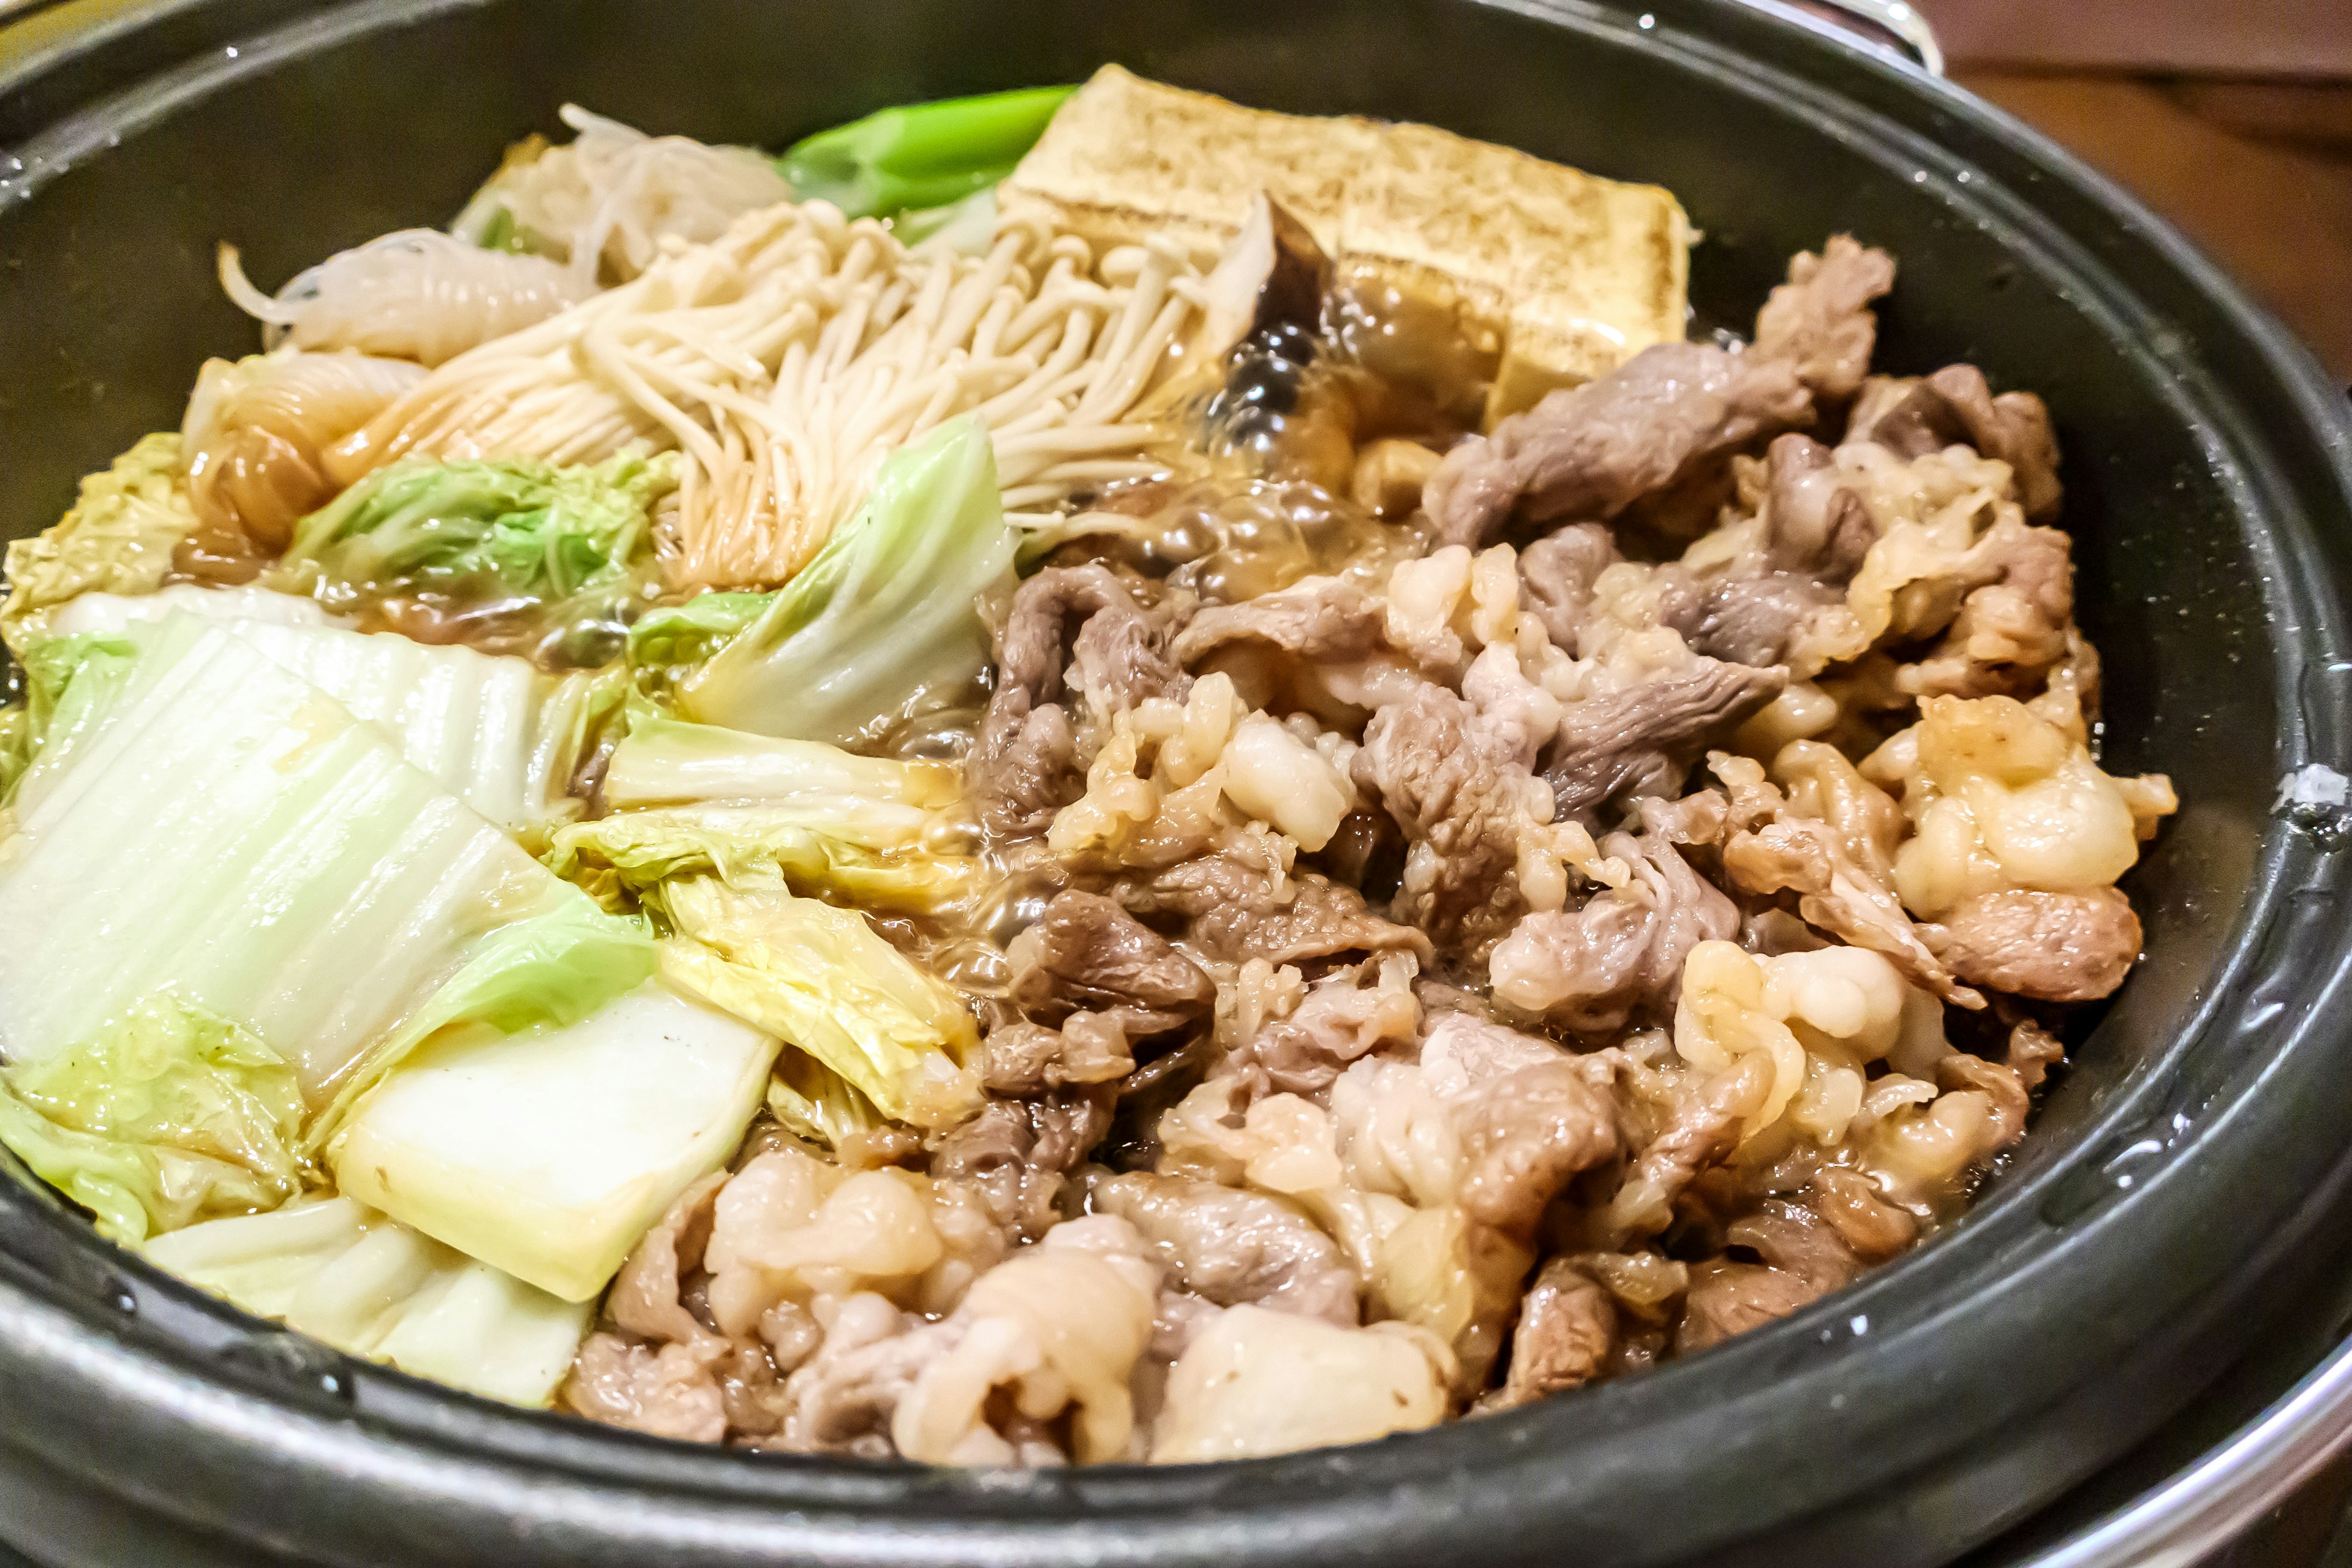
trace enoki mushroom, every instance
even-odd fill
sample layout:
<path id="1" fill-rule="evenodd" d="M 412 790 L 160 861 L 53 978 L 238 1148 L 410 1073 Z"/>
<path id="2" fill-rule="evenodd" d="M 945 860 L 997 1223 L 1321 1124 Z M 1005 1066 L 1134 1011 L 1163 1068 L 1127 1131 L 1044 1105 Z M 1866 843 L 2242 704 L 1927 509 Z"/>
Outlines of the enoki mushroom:
<path id="1" fill-rule="evenodd" d="M 946 419 L 973 413 L 992 433 L 1004 505 L 1013 511 L 1057 507 L 1079 488 L 1160 473 L 1147 451 L 1162 434 L 1138 408 L 1202 305 L 1198 268 L 1171 244 L 1122 247 L 1096 260 L 1086 243 L 1030 218 L 1004 221 L 985 257 L 909 252 L 880 225 L 814 203 L 749 213 L 708 246 L 673 241 L 644 274 L 555 317 L 454 358 L 335 450 L 336 478 L 345 482 L 401 456 L 531 457 L 567 464 L 598 461 L 635 441 L 683 453 L 682 484 L 658 531 L 665 574 L 677 589 L 767 587 L 789 578 L 856 508 L 879 459 Z"/>

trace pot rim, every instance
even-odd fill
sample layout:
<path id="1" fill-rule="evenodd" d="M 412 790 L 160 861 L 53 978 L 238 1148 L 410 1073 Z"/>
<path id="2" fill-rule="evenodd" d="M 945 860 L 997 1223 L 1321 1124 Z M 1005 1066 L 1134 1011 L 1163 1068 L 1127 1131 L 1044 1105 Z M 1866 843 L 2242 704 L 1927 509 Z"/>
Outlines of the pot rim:
<path id="1" fill-rule="evenodd" d="M 1160 1532 L 1134 1551 L 1293 1561 L 1381 1532 L 1406 1549 L 1503 1540 L 1477 1513 L 1480 1489 L 1509 1480 L 1541 1509 L 1565 1500 L 1540 1472 L 1563 1450 L 1596 1447 L 1669 1403 L 1712 1391 L 1703 1421 L 1719 1425 L 1852 1380 L 1865 1348 L 1982 1336 L 1989 1305 L 2016 1320 L 2029 1285 L 2067 1273 L 2056 1242 L 2032 1249 L 2042 1210 L 2069 1181 L 2114 1163 L 2123 1132 L 2182 1115 L 2156 1152 L 2068 1225 L 2106 1234 L 2186 1212 L 2183 1188 L 2221 1179 L 2255 1182 L 2243 1145 L 2265 1120 L 2248 1092 L 2292 1058 L 2314 1077 L 2330 1002 L 2344 989 L 2352 921 L 2296 917 L 2290 892 L 2333 889 L 2340 871 L 2306 835 L 2274 820 L 2264 836 L 2255 883 L 2194 1017 L 2073 1146 L 2040 1152 L 1978 1210 L 1933 1243 L 1811 1309 L 1633 1383 L 1380 1444 L 1175 1471 L 1118 1467 L 1076 1474 L 936 1473 L 910 1466 L 702 1450 L 492 1405 L 304 1348 L 110 1247 L 42 1194 L 0 1191 L 0 1381 L 49 1411 L 77 1401 L 93 1427 L 67 1462 L 96 1478 L 126 1448 L 160 1462 L 107 1482 L 148 1507 L 221 1532 L 237 1530 L 233 1489 L 185 1484 L 190 1467 L 142 1423 L 220 1447 L 234 1466 L 336 1507 L 360 1494 L 414 1509 L 425 1497 L 464 1517 L 668 1545 L 698 1540 L 718 1562 L 775 1550 L 779 1504 L 792 1509 L 793 1551 L 824 1563 L 1045 1562 L 1109 1508 Z M 1784 98 L 1826 126 L 1876 140 L 1876 155 L 2004 226 L 2036 263 L 2084 287 L 2085 307 L 2149 359 L 2200 371 L 2194 344 L 2162 342 L 2163 319 L 2046 208 L 2058 195 L 2105 220 L 2205 302 L 2331 453 L 2334 515 L 2352 513 L 2352 417 L 2306 353 L 2189 244 L 2098 174 L 2001 113 L 1879 49 L 1779 5 L 1733 0 L 1654 0 L 1643 13 L 1580 0 L 1474 0 L 1609 47 L 1662 49 L 1721 89 Z M 284 58 L 479 3 L 158 0 L 0 73 L 0 121 L 25 85 L 64 72 L 89 92 L 19 146 L 34 167 L 0 203 L 27 200 L 60 168 Z M 2249 493 L 2242 520 L 2276 566 L 2269 603 L 2305 631 L 2272 650 L 2284 691 L 2347 646 L 2334 572 L 2242 410 L 2185 383 L 2176 395 L 2203 417 Z M 2326 961 L 2294 974 L 2273 1057 L 2219 1078 L 2193 1106 L 2165 1080 L 2257 985 L 2265 943 L 2324 940 Z M 2212 1310 L 2235 1273 L 2258 1280 L 2322 1215 L 2348 1173 L 2342 1155 L 2306 1169 L 2299 1200 L 2268 1199 L 2269 1233 L 2230 1239 L 2229 1266 L 2165 1288 L 2183 1311 Z M 264 30 L 121 81 L 102 55 L 226 12 L 264 17 Z M 2280 712 L 2278 773 L 2316 759 L 2352 771 L 2344 715 L 2287 707 Z M 1884 1310 L 1890 1297 L 1932 1274 L 1944 1282 L 1923 1311 Z M 1819 1486 L 1783 1503 L 1788 1521 L 1836 1500 Z M 1921 1434 L 1888 1435 L 1903 1467 L 1925 1463 Z M 1129 1554 L 1118 1538 L 1089 1535 L 1087 1554 L 1106 1562 Z M 2331 1110 L 2337 1149 L 2352 1143 L 2352 1110 Z M 2030 202 L 2002 164 L 2045 184 Z M 902 1510 L 898 1530 L 877 1530 L 874 1511 Z M 2021 1407 L 2066 1391 L 2016 1391 Z M 174 1339 L 143 1326 L 173 1318 Z M 1702 1416 L 1661 1424 L 1696 1433 Z M 1936 142 L 1967 140 L 1969 158 Z"/>

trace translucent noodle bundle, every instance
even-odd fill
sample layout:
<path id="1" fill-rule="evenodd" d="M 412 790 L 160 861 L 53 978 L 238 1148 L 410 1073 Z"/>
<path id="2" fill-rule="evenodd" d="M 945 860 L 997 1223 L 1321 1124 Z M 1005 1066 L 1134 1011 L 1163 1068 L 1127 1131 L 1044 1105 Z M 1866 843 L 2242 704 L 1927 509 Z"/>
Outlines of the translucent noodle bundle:
<path id="1" fill-rule="evenodd" d="M 1030 220 L 1002 226 L 984 256 L 910 253 L 881 226 L 813 202 L 747 214 L 712 245 L 670 245 L 642 275 L 559 316 L 456 357 L 337 449 L 338 476 L 346 480 L 408 453 L 595 462 L 636 441 L 684 454 L 683 483 L 659 536 L 665 570 L 676 588 L 766 587 L 788 578 L 856 509 L 880 458 L 953 416 L 974 414 L 992 435 L 1005 506 L 1014 510 L 1057 505 L 1076 488 L 1161 471 L 1145 454 L 1160 432 L 1134 411 L 1200 307 L 1199 272 L 1174 247 L 1122 247 L 1097 261 L 1086 243 Z"/>
<path id="2" fill-rule="evenodd" d="M 551 148 L 536 137 L 518 147 L 451 227 L 461 241 L 488 247 L 522 249 L 566 264 L 581 283 L 593 287 L 602 276 L 619 282 L 634 277 L 656 258 L 665 236 L 702 243 L 719 238 L 738 215 L 792 198 L 793 189 L 767 157 L 751 148 L 708 144 L 684 136 L 656 136 L 568 103 L 560 116 L 578 135 L 572 143 Z"/>

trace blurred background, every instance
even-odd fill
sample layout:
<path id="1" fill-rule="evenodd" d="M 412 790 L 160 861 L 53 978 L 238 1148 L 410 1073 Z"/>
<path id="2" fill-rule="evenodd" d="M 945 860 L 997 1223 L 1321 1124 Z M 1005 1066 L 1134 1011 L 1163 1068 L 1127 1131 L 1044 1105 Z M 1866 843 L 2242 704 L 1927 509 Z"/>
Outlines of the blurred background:
<path id="1" fill-rule="evenodd" d="M 2352 384 L 2352 0 L 1913 0 L 1943 40 L 1953 79 L 2036 126 L 2136 193 L 2231 268 L 2306 340 L 2339 383 Z"/>

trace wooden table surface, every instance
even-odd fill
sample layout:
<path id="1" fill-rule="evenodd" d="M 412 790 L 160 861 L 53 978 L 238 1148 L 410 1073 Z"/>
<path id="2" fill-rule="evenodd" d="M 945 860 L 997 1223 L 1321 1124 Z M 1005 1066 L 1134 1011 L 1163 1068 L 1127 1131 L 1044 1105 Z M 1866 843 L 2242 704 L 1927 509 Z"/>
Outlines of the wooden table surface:
<path id="1" fill-rule="evenodd" d="M 1961 66 L 1952 73 L 1959 82 L 2043 131 L 2126 187 L 2182 229 L 2232 272 L 2307 342 L 2338 382 L 2352 384 L 2352 82 L 2237 80 L 2217 78 L 2032 72 Z"/>

